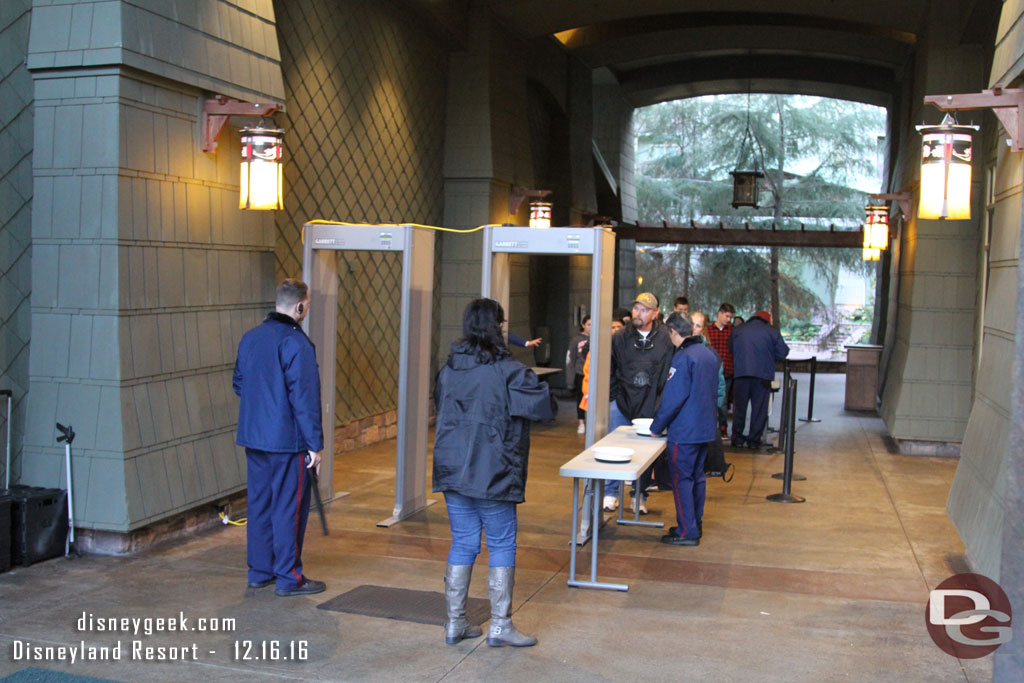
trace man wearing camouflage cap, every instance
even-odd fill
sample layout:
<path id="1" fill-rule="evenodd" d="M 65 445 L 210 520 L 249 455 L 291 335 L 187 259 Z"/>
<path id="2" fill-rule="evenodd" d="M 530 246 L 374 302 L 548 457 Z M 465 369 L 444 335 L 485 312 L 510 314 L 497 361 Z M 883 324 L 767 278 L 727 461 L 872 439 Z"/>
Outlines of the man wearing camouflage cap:
<path id="1" fill-rule="evenodd" d="M 609 432 L 623 425 L 629 425 L 634 418 L 654 418 L 669 371 L 675 348 L 663 326 L 655 321 L 660 308 L 657 297 L 648 291 L 638 295 L 632 305 L 631 323 L 613 336 L 611 346 L 611 368 Z M 606 484 L 603 506 L 607 510 L 614 510 L 617 506 L 620 481 L 611 481 Z M 642 514 L 647 513 L 644 490 L 650 481 L 650 470 L 641 477 L 639 494 L 635 494 Z"/>

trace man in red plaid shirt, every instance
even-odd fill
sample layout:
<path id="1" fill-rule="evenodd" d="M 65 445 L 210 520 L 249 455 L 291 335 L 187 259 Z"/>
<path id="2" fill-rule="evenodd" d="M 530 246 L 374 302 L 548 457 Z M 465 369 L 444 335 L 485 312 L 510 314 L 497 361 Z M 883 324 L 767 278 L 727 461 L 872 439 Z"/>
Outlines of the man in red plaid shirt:
<path id="1" fill-rule="evenodd" d="M 728 340 L 733 328 L 731 323 L 735 310 L 734 306 L 727 302 L 721 304 L 718 310 L 716 320 L 706 328 L 705 333 L 712 347 L 722 360 L 726 386 L 726 395 L 731 398 L 733 377 L 733 356 L 728 347 Z M 727 406 L 731 403 L 728 397 L 724 405 L 718 408 L 718 420 L 720 432 L 723 437 L 727 436 Z"/>

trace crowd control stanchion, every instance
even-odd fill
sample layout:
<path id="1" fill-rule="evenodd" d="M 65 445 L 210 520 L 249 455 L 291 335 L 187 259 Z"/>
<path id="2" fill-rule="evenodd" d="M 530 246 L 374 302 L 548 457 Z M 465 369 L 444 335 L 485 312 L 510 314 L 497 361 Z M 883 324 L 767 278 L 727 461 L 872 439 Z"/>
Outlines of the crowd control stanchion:
<path id="1" fill-rule="evenodd" d="M 795 423 L 794 419 L 796 412 L 796 396 L 795 392 L 796 380 L 787 374 L 784 387 L 785 392 L 783 406 L 783 411 L 780 417 L 780 424 L 781 432 L 779 446 L 774 452 L 795 452 Z M 792 471 L 790 480 L 802 481 L 806 480 L 806 476 Z M 772 479 L 785 479 L 785 472 L 771 474 Z"/>
<path id="2" fill-rule="evenodd" d="M 777 445 L 768 451 L 774 453 L 785 451 L 787 442 L 789 425 L 786 417 L 788 413 L 788 409 L 791 399 L 789 383 L 791 376 L 789 370 L 789 362 L 788 359 L 784 361 L 784 372 L 781 390 L 782 392 L 782 399 L 780 413 L 780 422 L 778 432 L 779 436 Z"/>
<path id="3" fill-rule="evenodd" d="M 6 443 L 5 481 L 4 489 L 10 490 L 11 445 L 11 428 L 12 406 L 12 391 L 9 389 L 4 389 L 0 391 L 0 396 L 5 396 L 7 400 Z"/>
<path id="4" fill-rule="evenodd" d="M 788 423 L 789 438 L 787 439 L 785 451 L 783 489 L 781 493 L 768 495 L 767 499 L 773 502 L 788 503 L 803 503 L 806 499 L 791 493 L 791 488 L 793 464 L 793 433 L 795 418 L 795 407 L 797 392 L 797 383 L 796 379 L 790 379 L 786 387 L 786 393 L 792 397 L 788 405 L 787 414 L 783 415 L 783 419 Z"/>
<path id="5" fill-rule="evenodd" d="M 810 361 L 810 379 L 808 399 L 808 409 L 806 418 L 800 418 L 801 421 L 808 422 L 821 422 L 821 420 L 813 417 L 815 383 L 817 364 L 817 357 L 813 356 Z"/>
<path id="6" fill-rule="evenodd" d="M 785 381 L 789 376 L 789 358 L 783 360 L 783 381 L 780 389 L 784 392 L 786 384 Z M 774 396 L 777 391 L 773 386 L 771 390 L 769 409 L 769 416 L 772 416 L 772 408 L 774 404 Z M 766 426 L 766 431 L 769 433 L 781 432 L 784 428 L 783 424 L 784 420 L 780 419 L 780 428 L 778 431 L 769 425 Z M 782 450 L 782 440 L 780 435 L 780 439 L 778 449 Z M 780 413 L 784 415 L 784 405 Z"/>

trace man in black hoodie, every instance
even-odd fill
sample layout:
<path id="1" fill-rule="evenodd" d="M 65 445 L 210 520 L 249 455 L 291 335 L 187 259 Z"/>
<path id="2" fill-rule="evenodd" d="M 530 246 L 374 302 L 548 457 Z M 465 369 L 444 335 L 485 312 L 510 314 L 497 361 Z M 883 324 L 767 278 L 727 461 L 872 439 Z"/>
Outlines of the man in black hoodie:
<path id="1" fill-rule="evenodd" d="M 609 432 L 622 425 L 629 425 L 634 418 L 654 418 L 669 371 L 675 348 L 663 326 L 655 321 L 660 308 L 657 297 L 653 293 L 645 292 L 638 295 L 633 302 L 630 324 L 612 337 Z M 619 481 L 606 483 L 603 507 L 607 510 L 615 510 L 618 501 Z M 642 493 L 650 480 L 651 468 L 641 476 L 639 487 Z M 646 514 L 645 495 L 635 494 L 642 514 Z"/>

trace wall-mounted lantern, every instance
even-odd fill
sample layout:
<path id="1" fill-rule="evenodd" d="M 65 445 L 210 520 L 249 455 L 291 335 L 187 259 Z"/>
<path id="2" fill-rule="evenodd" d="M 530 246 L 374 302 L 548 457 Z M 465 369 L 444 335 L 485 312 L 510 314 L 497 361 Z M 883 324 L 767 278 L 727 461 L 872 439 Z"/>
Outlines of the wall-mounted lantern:
<path id="1" fill-rule="evenodd" d="M 241 161 L 239 209 L 278 210 L 283 209 L 283 195 L 282 142 L 284 131 L 276 128 L 242 128 L 241 135 Z"/>
<path id="2" fill-rule="evenodd" d="M 551 222 L 552 204 L 549 202 L 531 202 L 530 206 L 529 227 L 534 228 L 551 228 Z"/>
<path id="3" fill-rule="evenodd" d="M 888 230 L 889 208 L 884 205 L 868 205 L 865 210 L 866 214 L 864 228 L 865 235 L 864 240 L 865 246 L 875 249 L 884 250 L 889 247 L 889 234 Z"/>
<path id="4" fill-rule="evenodd" d="M 918 126 L 917 130 L 923 135 L 922 146 L 921 179 L 918 218 L 933 219 L 970 219 L 972 143 L 972 133 L 979 127 L 967 125 L 958 125 L 951 115 L 947 114 L 939 126 Z"/>
<path id="5" fill-rule="evenodd" d="M 239 209 L 277 210 L 283 208 L 282 179 L 282 142 L 284 131 L 269 125 L 257 127 L 248 127 L 241 130 L 242 154 Z M 232 116 L 255 117 L 267 117 L 284 107 L 278 103 L 257 103 L 243 102 L 219 96 L 204 102 L 200 124 L 201 145 L 203 152 L 212 153 L 216 151 L 218 139 Z"/>

